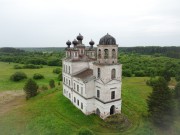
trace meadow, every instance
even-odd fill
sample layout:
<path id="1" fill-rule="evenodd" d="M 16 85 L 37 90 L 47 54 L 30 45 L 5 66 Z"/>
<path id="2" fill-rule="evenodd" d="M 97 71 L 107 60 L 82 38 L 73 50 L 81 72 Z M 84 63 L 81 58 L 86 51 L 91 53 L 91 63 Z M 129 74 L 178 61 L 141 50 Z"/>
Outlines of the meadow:
<path id="1" fill-rule="evenodd" d="M 14 82 L 10 80 L 10 76 L 14 73 L 18 71 L 22 71 L 22 72 L 26 73 L 28 78 L 32 78 L 35 73 L 39 73 L 44 75 L 45 79 L 39 80 L 37 80 L 37 82 L 39 85 L 40 86 L 44 85 L 48 85 L 49 80 L 51 79 L 58 80 L 58 75 L 53 73 L 53 69 L 57 68 L 57 66 L 48 66 L 44 65 L 43 68 L 39 69 L 14 69 L 14 65 L 16 65 L 18 64 L 17 63 L 0 62 L 0 91 L 11 90 L 22 90 L 25 82 L 26 82 L 26 80 L 22 80 L 19 82 Z M 18 65 L 22 65 L 23 64 L 19 64 Z"/>
<path id="2" fill-rule="evenodd" d="M 62 95 L 62 84 L 59 86 L 56 85 L 56 88 L 52 89 L 42 92 L 35 97 L 27 101 L 26 102 L 25 97 L 21 102 L 22 106 L 14 109 L 0 116 L 0 134 L 5 135 L 17 135 L 21 134 L 26 135 L 41 135 L 66 135 L 77 134 L 80 128 L 85 127 L 93 131 L 95 134 L 100 135 L 108 134 L 109 135 L 116 135 L 120 134 L 127 135 L 125 134 L 132 135 L 170 135 L 168 134 L 177 135 L 180 133 L 180 117 L 177 117 L 174 124 L 170 130 L 160 130 L 152 125 L 148 120 L 147 115 L 147 107 L 146 100 L 152 89 L 146 85 L 146 81 L 150 77 L 123 77 L 122 88 L 122 114 L 127 117 L 130 123 L 129 127 L 120 129 L 113 127 L 108 123 L 102 120 L 97 116 L 93 114 L 88 116 L 85 115 L 79 110 L 71 104 L 71 102 Z M 17 69 L 13 69 L 14 63 L 8 63 L 0 62 L 0 92 L 8 90 L 22 90 L 25 80 L 18 82 L 13 82 L 9 80 L 9 76 L 17 70 Z M 18 69 L 26 73 L 28 77 L 32 77 L 33 74 L 37 72 L 43 74 L 45 77 L 45 79 L 36 82 L 40 85 L 48 85 L 48 81 L 51 79 L 55 80 L 57 85 L 57 74 L 53 74 L 52 70 L 57 67 L 44 66 L 43 68 L 39 69 Z M 175 81 L 171 80 L 171 85 L 175 85 Z"/>

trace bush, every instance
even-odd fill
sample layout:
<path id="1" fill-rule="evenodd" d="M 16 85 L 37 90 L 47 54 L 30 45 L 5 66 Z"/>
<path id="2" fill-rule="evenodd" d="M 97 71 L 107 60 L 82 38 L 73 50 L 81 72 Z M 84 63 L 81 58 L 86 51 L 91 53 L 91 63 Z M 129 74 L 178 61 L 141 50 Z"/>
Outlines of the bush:
<path id="1" fill-rule="evenodd" d="M 151 76 L 150 80 L 147 80 L 146 83 L 148 86 L 155 86 L 158 80 L 159 79 L 154 77 L 152 78 Z"/>
<path id="2" fill-rule="evenodd" d="M 59 74 L 61 71 L 61 69 L 59 68 L 57 68 L 53 70 L 53 73 Z"/>
<path id="3" fill-rule="evenodd" d="M 26 94 L 26 99 L 28 99 L 37 95 L 37 91 L 38 87 L 37 83 L 33 80 L 31 79 L 29 79 L 26 83 L 23 89 L 24 89 L 24 90 Z"/>
<path id="4" fill-rule="evenodd" d="M 22 69 L 22 67 L 18 65 L 14 65 L 14 69 Z"/>
<path id="5" fill-rule="evenodd" d="M 33 75 L 33 79 L 37 79 L 36 80 L 40 79 L 44 79 L 44 76 L 42 74 L 36 73 Z"/>
<path id="6" fill-rule="evenodd" d="M 48 87 L 45 85 L 44 85 L 40 88 L 43 90 L 48 90 Z"/>
<path id="7" fill-rule="evenodd" d="M 53 59 L 49 60 L 47 64 L 49 65 L 47 66 L 60 66 L 61 64 L 60 65 L 60 60 L 58 59 Z"/>
<path id="8" fill-rule="evenodd" d="M 61 81 L 62 81 L 62 71 L 58 76 L 58 80 Z"/>
<path id="9" fill-rule="evenodd" d="M 52 78 L 49 82 L 49 84 L 50 88 L 54 88 L 55 87 L 55 83 L 53 79 Z"/>
<path id="10" fill-rule="evenodd" d="M 17 81 L 16 82 L 27 78 L 27 75 L 23 72 L 16 72 L 12 75 L 11 75 L 10 79 L 13 81 Z"/>
<path id="11" fill-rule="evenodd" d="M 141 77 L 145 76 L 145 74 L 143 70 L 139 70 L 141 71 L 135 71 L 134 73 L 136 77 Z"/>
<path id="12" fill-rule="evenodd" d="M 178 73 L 175 77 L 176 81 L 180 81 L 180 73 Z"/>
<path id="13" fill-rule="evenodd" d="M 127 69 L 126 70 L 122 70 L 122 75 L 127 77 L 131 77 L 132 75 L 132 74 L 131 70 Z"/>
<path id="14" fill-rule="evenodd" d="M 21 68 L 28 69 L 38 69 L 44 67 L 40 65 L 27 64 L 25 65 Z"/>
<path id="15" fill-rule="evenodd" d="M 85 128 L 81 128 L 78 133 L 78 135 L 94 135 L 93 131 L 89 130 L 91 129 Z"/>

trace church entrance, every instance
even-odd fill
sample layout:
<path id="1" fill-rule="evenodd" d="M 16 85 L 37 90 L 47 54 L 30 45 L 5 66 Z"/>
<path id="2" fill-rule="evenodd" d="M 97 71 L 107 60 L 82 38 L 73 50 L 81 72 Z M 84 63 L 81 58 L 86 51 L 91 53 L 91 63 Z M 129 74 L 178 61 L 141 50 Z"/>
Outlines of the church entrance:
<path id="1" fill-rule="evenodd" d="M 114 114 L 115 112 L 115 106 L 113 106 L 115 105 L 111 106 L 110 111 L 110 115 Z"/>
<path id="2" fill-rule="evenodd" d="M 100 111 L 97 107 L 96 112 L 96 113 L 99 117 L 100 115 Z"/>

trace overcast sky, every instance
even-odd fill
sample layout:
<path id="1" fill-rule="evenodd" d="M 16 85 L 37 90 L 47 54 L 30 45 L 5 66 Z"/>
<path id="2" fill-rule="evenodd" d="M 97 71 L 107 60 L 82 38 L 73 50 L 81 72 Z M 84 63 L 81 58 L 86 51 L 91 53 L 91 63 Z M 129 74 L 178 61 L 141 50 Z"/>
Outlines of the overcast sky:
<path id="1" fill-rule="evenodd" d="M 80 32 L 84 37 L 83 43 L 87 45 L 90 40 L 93 39 L 97 45 L 100 38 L 108 33 L 117 39 L 115 40 L 119 46 L 153 46 L 157 45 L 162 46 L 180 46 L 180 0 L 0 0 L 0 47 L 64 47 L 67 40 L 73 40 Z"/>

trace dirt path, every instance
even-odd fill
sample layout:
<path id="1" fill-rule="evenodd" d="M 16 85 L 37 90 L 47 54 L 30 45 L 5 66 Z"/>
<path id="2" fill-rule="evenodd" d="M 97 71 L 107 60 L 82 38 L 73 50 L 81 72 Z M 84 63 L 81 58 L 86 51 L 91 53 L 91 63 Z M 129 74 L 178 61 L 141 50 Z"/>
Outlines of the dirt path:
<path id="1" fill-rule="evenodd" d="M 23 91 L 19 90 L 17 91 L 8 91 L 0 92 L 0 116 L 8 112 L 21 106 L 24 104 L 25 99 L 24 95 L 25 96 Z"/>

